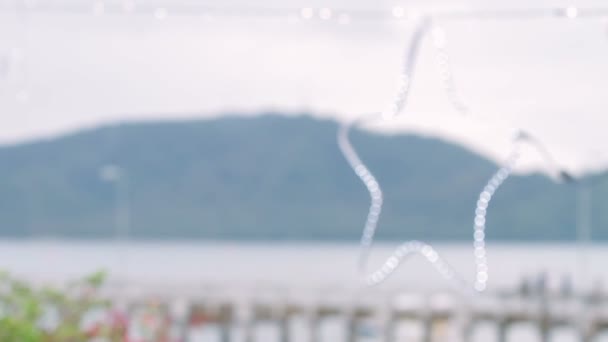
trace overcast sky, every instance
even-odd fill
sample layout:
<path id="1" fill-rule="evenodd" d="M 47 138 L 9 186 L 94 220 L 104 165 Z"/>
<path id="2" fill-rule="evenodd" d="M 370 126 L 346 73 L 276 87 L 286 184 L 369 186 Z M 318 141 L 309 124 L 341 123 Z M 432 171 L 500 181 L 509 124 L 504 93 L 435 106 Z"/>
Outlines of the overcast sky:
<path id="1" fill-rule="evenodd" d="M 0 20 L 0 143 L 12 143 L 119 120 L 217 116 L 227 112 L 252 113 L 268 110 L 295 112 L 306 110 L 319 116 L 345 119 L 385 109 L 397 89 L 404 47 L 412 30 L 411 22 L 394 20 L 381 22 L 359 20 L 353 15 L 347 23 L 338 23 L 338 13 L 332 13 L 332 20 L 295 20 L 285 17 L 271 19 L 226 18 L 204 15 L 180 15 L 171 12 L 173 2 L 156 2 L 167 9 L 162 21 L 151 15 L 106 13 L 102 15 L 33 11 L 20 16 L 6 9 L 9 3 L 4 1 Z M 608 84 L 608 20 L 600 18 L 581 20 L 550 19 L 531 20 L 440 22 L 447 34 L 454 75 L 462 97 L 471 107 L 473 115 L 466 119 L 459 116 L 450 106 L 439 84 L 430 40 L 422 48 L 409 105 L 401 120 L 382 125 L 382 130 L 411 131 L 436 136 L 461 143 L 495 159 L 503 158 L 508 151 L 508 143 L 515 129 L 529 130 L 545 143 L 561 164 L 574 171 L 597 169 L 608 165 Z M 576 5 L 580 6 L 601 5 L 605 1 L 495 1 L 439 2 L 400 2 L 405 8 L 444 8 L 523 7 L 526 3 L 536 7 Z M 382 9 L 389 13 L 397 1 L 265 1 L 256 1 L 258 6 L 367 8 Z M 532 165 L 540 159 L 531 152 L 524 165 Z M 247 1 L 216 2 L 224 6 L 237 6 Z M 39 0 L 38 5 L 57 4 Z"/>

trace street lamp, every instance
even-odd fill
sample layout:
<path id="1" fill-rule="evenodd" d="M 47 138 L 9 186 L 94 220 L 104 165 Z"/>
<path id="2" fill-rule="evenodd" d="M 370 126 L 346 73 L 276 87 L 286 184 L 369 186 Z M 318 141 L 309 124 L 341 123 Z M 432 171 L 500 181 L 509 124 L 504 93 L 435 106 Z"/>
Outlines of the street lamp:
<path id="1" fill-rule="evenodd" d="M 117 262 L 121 271 L 122 275 L 126 280 L 128 273 L 128 241 L 130 233 L 131 220 L 128 177 L 125 169 L 117 165 L 111 164 L 103 166 L 100 170 L 100 177 L 103 181 L 114 184 L 114 237 L 116 241 L 117 249 Z"/>

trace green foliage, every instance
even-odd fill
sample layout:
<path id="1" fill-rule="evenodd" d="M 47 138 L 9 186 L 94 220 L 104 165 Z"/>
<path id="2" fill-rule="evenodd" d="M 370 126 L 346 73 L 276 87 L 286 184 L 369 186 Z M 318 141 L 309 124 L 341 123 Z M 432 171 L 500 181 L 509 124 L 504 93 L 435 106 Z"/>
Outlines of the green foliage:
<path id="1" fill-rule="evenodd" d="M 340 154 L 336 144 L 336 123 L 303 117 L 269 116 L 250 118 L 237 117 L 214 120 L 123 124 L 85 131 L 51 140 L 0 148 L 0 235 L 15 236 L 110 237 L 114 235 L 115 184 L 102 181 L 99 176 L 100 167 L 107 164 L 118 164 L 127 172 L 132 218 L 131 236 L 151 238 L 274 239 L 357 239 L 369 204 L 368 194 Z M 380 224 L 379 239 L 470 239 L 474 206 L 479 192 L 496 168 L 493 163 L 465 149 L 439 140 L 408 135 L 383 135 L 354 131 L 353 141 L 378 178 L 385 191 L 386 205 Z M 572 185 L 557 185 L 542 175 L 510 178 L 497 194 L 488 217 L 488 238 L 493 239 L 544 239 L 561 240 L 574 238 L 576 186 Z M 608 197 L 608 181 L 598 182 L 594 192 L 594 238 L 608 238 L 608 212 L 601 207 Z"/>
<path id="2" fill-rule="evenodd" d="M 79 342 L 88 340 L 93 337 L 102 337 L 109 341 L 121 341 L 122 331 L 109 320 L 103 321 L 92 327 L 83 325 L 86 316 L 96 310 L 103 310 L 109 313 L 110 308 L 109 303 L 98 296 L 98 291 L 105 278 L 105 273 L 99 272 L 71 284 L 64 290 L 49 288 L 38 289 L 23 282 L 15 279 L 6 274 L 0 275 L 0 342 Z"/>

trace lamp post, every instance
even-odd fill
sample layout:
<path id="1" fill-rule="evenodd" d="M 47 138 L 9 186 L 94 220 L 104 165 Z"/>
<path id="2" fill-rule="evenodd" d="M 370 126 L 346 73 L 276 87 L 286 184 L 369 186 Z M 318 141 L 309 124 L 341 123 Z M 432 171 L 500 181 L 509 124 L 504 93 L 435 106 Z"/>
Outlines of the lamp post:
<path id="1" fill-rule="evenodd" d="M 128 241 L 130 233 L 131 220 L 128 176 L 124 168 L 114 164 L 110 164 L 102 167 L 100 171 L 100 176 L 103 181 L 113 184 L 114 190 L 114 236 L 117 248 L 117 262 L 120 275 L 126 280 L 128 273 Z"/>

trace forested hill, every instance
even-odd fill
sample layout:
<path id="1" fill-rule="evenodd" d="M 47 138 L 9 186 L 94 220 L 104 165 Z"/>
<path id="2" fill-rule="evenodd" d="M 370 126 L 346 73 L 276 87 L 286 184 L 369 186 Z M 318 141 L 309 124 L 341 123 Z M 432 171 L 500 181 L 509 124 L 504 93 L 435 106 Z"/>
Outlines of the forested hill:
<path id="1" fill-rule="evenodd" d="M 130 235 L 141 238 L 278 239 L 334 240 L 339 239 L 358 239 L 369 205 L 368 193 L 345 162 L 336 145 L 336 122 L 316 120 L 306 116 L 296 117 L 268 115 L 250 118 L 234 117 L 210 120 L 132 123 L 101 127 L 47 140 L 0 148 L 0 234 L 5 237 L 111 237 L 114 233 L 115 184 L 102 181 L 99 170 L 105 165 L 117 164 L 125 171 L 132 226 Z M 474 206 L 479 192 L 496 168 L 493 163 L 463 148 L 439 140 L 410 135 L 383 135 L 357 131 L 352 134 L 354 143 L 377 176 L 385 192 L 385 209 L 380 222 L 379 237 L 386 239 L 470 239 Z M 488 235 L 489 239 L 546 240 L 574 239 L 576 184 L 557 185 L 541 175 L 510 178 L 497 194 L 488 215 Z M 604 207 L 608 198 L 608 177 L 598 176 L 594 183 L 594 238 L 608 238 L 608 211 Z"/>

